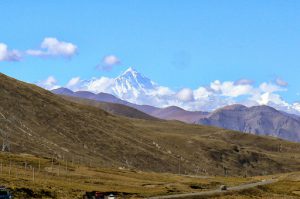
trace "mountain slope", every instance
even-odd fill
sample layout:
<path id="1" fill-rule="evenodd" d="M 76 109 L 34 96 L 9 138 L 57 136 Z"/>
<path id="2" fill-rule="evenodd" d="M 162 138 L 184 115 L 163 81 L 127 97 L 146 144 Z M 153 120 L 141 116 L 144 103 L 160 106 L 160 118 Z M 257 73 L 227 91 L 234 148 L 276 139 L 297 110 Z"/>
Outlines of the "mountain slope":
<path id="1" fill-rule="evenodd" d="M 293 143 L 273 138 L 250 135 L 216 128 L 197 125 L 189 125 L 182 123 L 166 121 L 158 121 L 138 120 L 115 116 L 92 106 L 87 106 L 68 101 L 36 86 L 20 82 L 1 74 L 0 79 L 0 122 L 1 132 L 8 133 L 12 152 L 30 153 L 49 157 L 54 156 L 60 158 L 73 159 L 109 167 L 124 167 L 152 171 L 191 174 L 216 174 L 223 175 L 226 169 L 227 175 L 244 175 L 246 171 L 248 175 L 264 174 L 296 170 L 300 170 L 300 144 Z"/>
<path id="2" fill-rule="evenodd" d="M 188 123 L 193 123 L 204 117 L 208 115 L 210 113 L 199 111 L 187 111 L 181 108 L 174 106 L 169 106 L 171 107 L 161 108 L 163 109 L 158 109 L 150 113 L 151 115 L 156 117 L 159 118 L 169 120 L 176 120 Z"/>
<path id="3" fill-rule="evenodd" d="M 300 142 L 300 118 L 293 115 L 286 114 L 268 106 L 256 106 L 248 108 L 244 106 L 240 105 L 232 105 L 217 110 L 212 113 L 206 118 L 201 119 L 196 123 L 200 124 L 219 127 L 227 129 L 235 130 L 259 135 L 268 135 L 294 141 Z"/>
<path id="4" fill-rule="evenodd" d="M 116 103 L 105 102 L 101 102 L 93 100 L 90 100 L 82 98 L 67 96 L 61 96 L 64 98 L 71 101 L 85 105 L 93 106 L 97 108 L 99 108 L 108 112 L 112 114 L 126 117 L 138 119 L 153 120 L 158 120 L 158 119 L 147 114 L 129 106 L 124 105 Z"/>
<path id="5" fill-rule="evenodd" d="M 134 108 L 140 111 L 157 118 L 168 120 L 176 120 L 188 123 L 194 123 L 208 114 L 207 112 L 197 111 L 187 111 L 181 108 L 174 106 L 163 108 L 159 108 L 148 105 L 140 105 L 128 102 L 124 100 L 122 100 L 118 98 L 113 95 L 105 93 L 94 94 L 94 93 L 86 91 L 80 91 L 74 92 L 66 88 L 59 88 L 51 91 L 52 92 L 56 94 L 61 95 L 76 97 L 79 99 L 89 99 L 94 100 L 100 102 L 105 102 L 117 104 L 120 104 Z M 123 112 L 122 116 L 130 116 L 125 114 L 127 112 Z M 115 113 L 118 113 L 117 108 L 119 107 L 115 107 Z"/>
<path id="6" fill-rule="evenodd" d="M 77 96 L 75 97 L 94 99 L 98 101 L 105 101 L 123 104 L 127 106 L 133 107 L 154 117 L 162 119 L 182 121 L 188 123 L 193 123 L 223 128 L 261 135 L 268 135 L 298 142 L 300 141 L 300 117 L 298 116 L 279 111 L 269 106 L 257 106 L 249 108 L 242 105 L 232 105 L 221 108 L 211 113 L 196 111 L 187 111 L 175 106 L 164 108 L 160 108 L 144 105 L 138 105 L 124 101 L 110 94 L 101 93 L 97 95 L 89 92 L 73 92 L 67 89 L 65 92 L 61 92 L 64 88 L 59 89 L 52 91 L 58 94 L 63 93 L 66 95 Z M 125 111 L 123 116 L 126 116 Z"/>

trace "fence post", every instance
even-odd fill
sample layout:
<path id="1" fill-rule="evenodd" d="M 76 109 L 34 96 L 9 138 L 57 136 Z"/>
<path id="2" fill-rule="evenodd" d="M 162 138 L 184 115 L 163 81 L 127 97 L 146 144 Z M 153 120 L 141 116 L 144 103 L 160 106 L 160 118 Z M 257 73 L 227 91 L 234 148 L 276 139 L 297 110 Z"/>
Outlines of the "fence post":
<path id="1" fill-rule="evenodd" d="M 39 167 L 38 171 L 40 174 L 41 163 L 40 162 L 40 158 L 39 161 Z"/>
<path id="2" fill-rule="evenodd" d="M 51 170 L 51 172 L 53 172 L 53 168 L 54 160 L 53 155 L 52 157 Z"/>
<path id="3" fill-rule="evenodd" d="M 16 164 L 15 173 L 15 178 L 19 177 L 18 176 L 18 169 Z"/>
<path id="4" fill-rule="evenodd" d="M 33 172 L 32 177 L 34 183 L 35 180 L 35 170 L 33 166 Z"/>
<path id="5" fill-rule="evenodd" d="M 60 162 L 59 160 L 58 173 L 58 177 L 60 174 Z"/>
<path id="6" fill-rule="evenodd" d="M 9 178 L 11 174 L 11 162 L 10 160 L 9 173 Z"/>

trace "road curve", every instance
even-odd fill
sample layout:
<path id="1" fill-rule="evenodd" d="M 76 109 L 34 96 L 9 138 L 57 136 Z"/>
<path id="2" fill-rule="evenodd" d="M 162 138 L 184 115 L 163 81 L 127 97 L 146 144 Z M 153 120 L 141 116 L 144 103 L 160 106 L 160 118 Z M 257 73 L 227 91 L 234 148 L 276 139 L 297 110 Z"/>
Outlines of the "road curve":
<path id="1" fill-rule="evenodd" d="M 218 194 L 225 193 L 232 191 L 238 191 L 255 187 L 261 185 L 265 185 L 273 183 L 279 181 L 276 179 L 268 179 L 270 180 L 266 180 L 253 183 L 243 184 L 238 186 L 230 187 L 225 191 L 223 191 L 219 189 L 215 190 L 198 192 L 190 193 L 179 194 L 160 196 L 150 197 L 147 199 L 166 199 L 181 198 L 195 196 L 210 196 Z"/>

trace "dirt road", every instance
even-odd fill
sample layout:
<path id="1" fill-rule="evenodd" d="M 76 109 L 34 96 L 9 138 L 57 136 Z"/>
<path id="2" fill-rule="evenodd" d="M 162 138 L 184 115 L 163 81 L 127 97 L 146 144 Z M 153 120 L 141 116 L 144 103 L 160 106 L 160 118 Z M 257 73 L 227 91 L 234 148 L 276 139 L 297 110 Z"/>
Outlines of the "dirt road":
<path id="1" fill-rule="evenodd" d="M 246 184 L 238 185 L 240 186 L 228 187 L 229 188 L 225 191 L 223 191 L 219 189 L 215 190 L 198 192 L 181 194 L 170 195 L 151 197 L 147 199 L 165 199 L 182 198 L 196 196 L 210 196 L 228 192 L 233 191 L 238 191 L 255 187 L 261 185 L 265 185 L 273 183 L 279 181 L 276 179 L 268 179 L 270 180 L 266 180 L 258 182 Z"/>

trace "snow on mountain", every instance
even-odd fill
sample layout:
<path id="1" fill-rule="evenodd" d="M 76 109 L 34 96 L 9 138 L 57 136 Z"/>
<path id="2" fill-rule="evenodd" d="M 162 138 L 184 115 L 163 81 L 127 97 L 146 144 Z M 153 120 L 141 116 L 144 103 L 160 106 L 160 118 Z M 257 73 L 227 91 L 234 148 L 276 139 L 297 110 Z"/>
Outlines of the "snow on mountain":
<path id="1" fill-rule="evenodd" d="M 175 94 L 175 93 L 168 88 L 160 86 L 143 75 L 135 70 L 134 68 L 130 67 L 124 72 L 122 74 L 115 78 L 99 77 L 101 78 L 92 78 L 89 80 L 82 80 L 78 77 L 72 78 L 66 86 L 69 89 L 76 91 L 88 91 L 92 92 L 96 94 L 101 92 L 108 93 L 112 94 L 119 98 L 133 103 L 142 104 L 167 104 L 166 99 Z"/>
<path id="2" fill-rule="evenodd" d="M 114 94 L 121 98 L 138 98 L 142 95 L 146 95 L 151 91 L 155 90 L 158 86 L 152 81 L 148 78 L 142 75 L 135 70 L 131 67 L 130 68 L 126 70 L 123 74 L 114 79 L 114 85 L 112 88 Z"/>
<path id="3" fill-rule="evenodd" d="M 300 115 L 300 103 L 294 102 L 296 103 L 291 104 L 283 100 L 279 92 L 283 92 L 287 90 L 287 88 L 273 83 L 272 82 L 268 83 L 264 82 L 257 86 L 254 86 L 251 81 L 243 82 L 226 81 L 222 82 L 217 79 L 206 86 L 201 86 L 196 89 L 182 87 L 184 88 L 175 91 L 167 87 L 161 86 L 130 67 L 124 72 L 116 78 L 101 77 L 97 78 L 92 78 L 88 80 L 83 80 L 78 77 L 75 77 L 70 80 L 65 87 L 73 91 L 88 91 L 97 94 L 102 92 L 111 94 L 123 100 L 140 105 L 145 104 L 158 107 L 178 106 L 186 110 L 197 111 L 212 111 L 218 108 L 229 105 L 238 103 L 248 106 L 269 105 L 279 110 L 294 114 Z M 45 88 L 50 87 L 46 83 Z M 51 85 L 51 87 L 58 87 L 55 85 Z"/>

